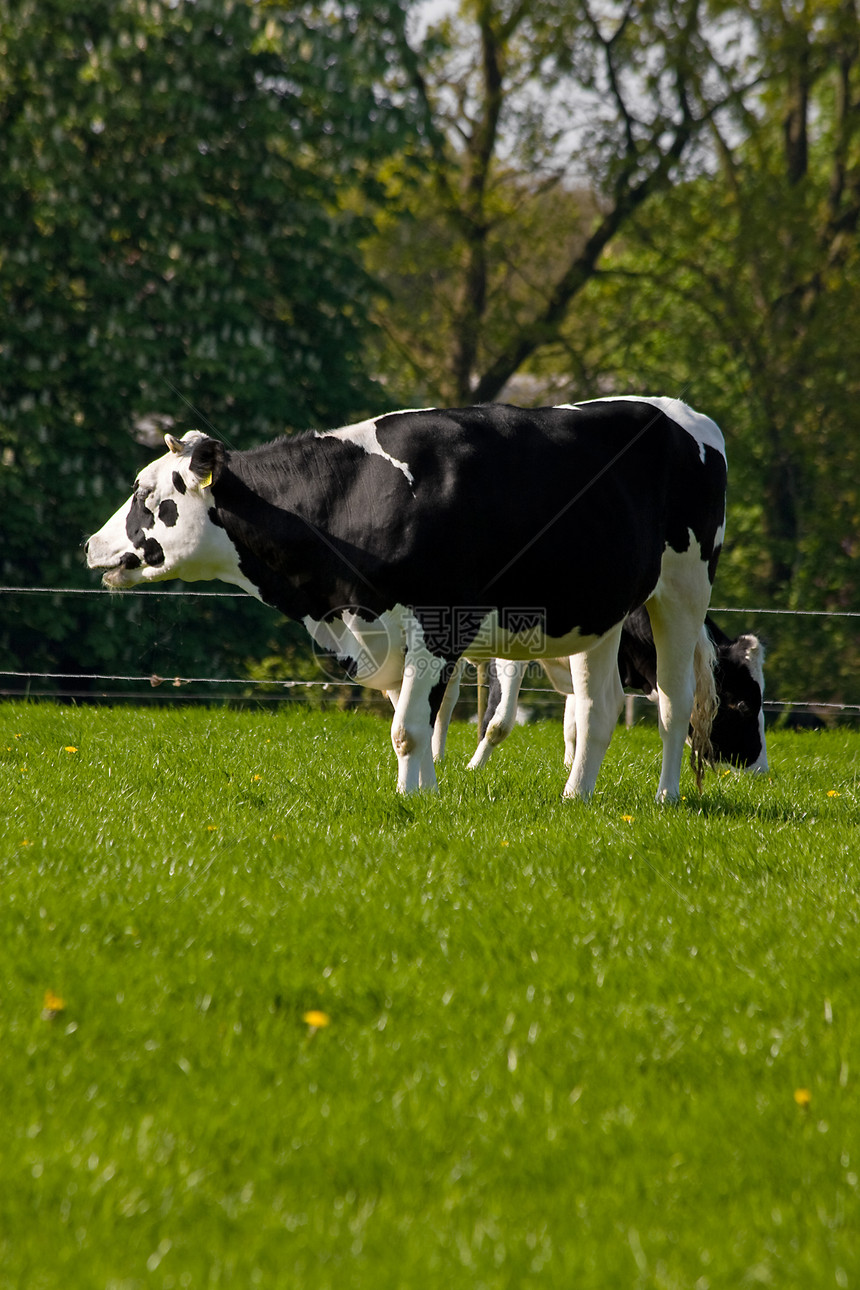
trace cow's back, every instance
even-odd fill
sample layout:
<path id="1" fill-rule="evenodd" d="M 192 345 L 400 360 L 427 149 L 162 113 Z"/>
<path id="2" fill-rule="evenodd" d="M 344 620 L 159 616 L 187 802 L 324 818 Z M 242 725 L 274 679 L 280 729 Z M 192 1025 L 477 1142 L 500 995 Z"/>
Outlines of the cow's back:
<path id="1" fill-rule="evenodd" d="M 573 628 L 598 636 L 647 599 L 658 581 L 663 549 L 687 550 L 692 532 L 705 560 L 711 559 L 725 512 L 725 462 L 717 448 L 702 444 L 655 405 L 639 400 L 598 401 L 572 407 L 521 409 L 505 405 L 393 414 L 377 421 L 377 441 L 388 455 L 407 464 L 415 484 L 401 480 L 402 513 L 392 518 L 404 541 L 400 557 L 410 576 L 409 601 L 445 604 L 546 607 L 548 634 L 559 637 Z"/>

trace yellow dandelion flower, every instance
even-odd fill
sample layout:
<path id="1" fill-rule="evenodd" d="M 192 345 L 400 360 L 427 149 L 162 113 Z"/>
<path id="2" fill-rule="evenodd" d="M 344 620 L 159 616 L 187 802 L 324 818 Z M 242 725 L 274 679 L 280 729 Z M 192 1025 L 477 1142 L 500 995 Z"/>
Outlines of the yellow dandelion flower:
<path id="1" fill-rule="evenodd" d="M 303 1020 L 307 1025 L 313 1029 L 317 1029 L 325 1027 L 330 1024 L 330 1017 L 325 1012 L 317 1010 L 311 1010 L 303 1014 Z"/>
<path id="2" fill-rule="evenodd" d="M 207 831 L 217 831 L 218 826 L 217 826 L 213 824 L 206 825 Z"/>
<path id="3" fill-rule="evenodd" d="M 505 847 L 510 845 L 509 844 L 508 840 L 501 840 L 500 845 Z"/>
<path id="4" fill-rule="evenodd" d="M 254 782 L 259 781 L 263 778 L 260 774 L 255 774 L 253 777 Z"/>
<path id="5" fill-rule="evenodd" d="M 827 797 L 837 797 L 841 796 L 840 791 L 832 789 L 827 791 Z"/>
<path id="6" fill-rule="evenodd" d="M 64 999 L 57 995 L 50 989 L 45 989 L 43 1000 L 42 1017 L 45 1019 L 49 1019 L 55 1016 L 64 1010 L 66 1006 Z"/>
<path id="7" fill-rule="evenodd" d="M 64 752 L 71 754 L 78 752 L 78 748 L 74 746 L 69 745 L 64 747 Z"/>
<path id="8" fill-rule="evenodd" d="M 631 815 L 626 814 L 621 817 L 624 822 L 632 823 L 635 818 Z"/>
<path id="9" fill-rule="evenodd" d="M 794 1092 L 794 1099 L 798 1106 L 804 1109 L 808 1108 L 811 1102 L 811 1092 L 806 1088 L 797 1088 Z"/>

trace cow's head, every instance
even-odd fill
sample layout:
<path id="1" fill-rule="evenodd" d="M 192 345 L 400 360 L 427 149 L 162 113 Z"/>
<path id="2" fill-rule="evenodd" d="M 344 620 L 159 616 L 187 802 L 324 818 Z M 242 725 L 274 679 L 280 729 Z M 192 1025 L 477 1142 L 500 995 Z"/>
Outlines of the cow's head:
<path id="1" fill-rule="evenodd" d="M 717 649 L 716 679 L 720 703 L 711 734 L 711 741 L 718 758 L 739 767 L 761 773 L 768 770 L 763 704 L 764 688 L 764 648 L 756 635 L 744 634 Z"/>
<path id="2" fill-rule="evenodd" d="M 88 567 L 106 569 L 102 581 L 111 588 L 127 588 L 137 584 L 179 578 L 190 581 L 227 576 L 224 569 L 236 568 L 236 552 L 223 530 L 213 523 L 210 513 L 213 504 L 211 489 L 224 462 L 225 452 L 223 445 L 198 431 L 190 431 L 180 440 L 169 434 L 164 437 L 170 451 L 146 467 L 135 482 L 133 495 L 87 543 Z"/>

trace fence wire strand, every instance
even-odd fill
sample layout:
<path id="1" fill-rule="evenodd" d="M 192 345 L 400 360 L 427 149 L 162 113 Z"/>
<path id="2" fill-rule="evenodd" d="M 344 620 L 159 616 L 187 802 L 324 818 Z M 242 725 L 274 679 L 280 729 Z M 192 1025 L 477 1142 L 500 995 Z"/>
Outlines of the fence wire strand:
<path id="1" fill-rule="evenodd" d="M 200 591 L 185 588 L 172 590 L 156 586 L 141 588 L 114 589 L 101 587 L 85 588 L 53 588 L 10 586 L 0 586 L 0 594 L 41 595 L 83 595 L 116 597 L 143 596 L 149 599 L 156 596 L 189 598 L 248 599 L 246 592 Z M 709 606 L 709 613 L 755 615 L 770 615 L 795 617 L 860 618 L 860 611 L 778 609 L 772 608 Z"/>
<path id="2" fill-rule="evenodd" d="M 252 695 L 234 696 L 261 699 L 267 697 L 259 692 L 260 687 L 277 687 L 282 690 L 316 689 L 324 691 L 360 688 L 355 681 L 285 678 L 217 677 L 71 673 L 0 670 L 0 677 L 29 683 L 33 681 L 64 681 L 124 683 L 131 685 L 148 685 L 154 690 L 164 685 L 171 689 L 179 689 L 188 685 L 240 686 L 258 691 Z M 199 591 L 188 588 L 174 589 L 155 587 L 116 590 L 102 587 L 80 588 L 59 588 L 0 586 L 0 595 L 99 596 L 126 596 L 229 599 L 248 599 L 246 592 Z M 751 617 L 759 615 L 818 618 L 860 618 L 860 611 L 841 611 L 711 606 L 709 612 L 717 614 L 740 614 Z M 827 711 L 860 713 L 860 703 L 833 703 L 813 699 L 799 700 L 768 699 L 763 701 L 764 710 L 776 712 L 797 708 Z M 557 692 L 550 687 L 521 686 L 520 694 L 552 696 Z M 120 698 L 119 694 L 108 692 L 98 695 L 91 691 L 74 692 L 80 697 L 99 697 Z M 476 689 L 482 684 L 477 678 L 473 681 L 463 679 L 462 686 Z M 212 697 L 187 694 L 181 696 L 186 699 Z M 154 697 L 143 693 L 123 697 L 143 698 Z M 4 695 L 11 697 L 19 692 L 6 690 Z M 276 699 L 288 696 L 267 696 Z M 638 699 L 647 696 L 633 695 Z"/>

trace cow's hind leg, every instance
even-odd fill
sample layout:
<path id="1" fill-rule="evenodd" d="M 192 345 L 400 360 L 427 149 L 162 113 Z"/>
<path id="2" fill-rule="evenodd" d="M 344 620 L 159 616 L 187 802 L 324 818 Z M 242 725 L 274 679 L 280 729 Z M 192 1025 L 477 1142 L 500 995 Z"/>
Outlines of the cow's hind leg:
<path id="1" fill-rule="evenodd" d="M 477 750 L 468 764 L 468 769 L 477 769 L 485 765 L 495 749 L 511 732 L 515 723 L 518 698 L 527 663 L 519 661 L 495 659 L 493 663 L 498 690 L 492 685 L 480 741 Z"/>
<path id="2" fill-rule="evenodd" d="M 662 769 L 657 795 L 657 801 L 677 801 L 680 795 L 680 770 L 692 718 L 694 756 L 709 756 L 709 736 L 717 701 L 714 679 L 714 650 L 703 624 L 711 588 L 704 564 L 688 557 L 674 556 L 679 568 L 675 579 L 662 577 L 655 594 L 647 603 L 656 649 L 658 715 L 663 747 Z M 664 576 L 667 561 L 664 556 Z"/>
<path id="3" fill-rule="evenodd" d="M 542 665 L 555 690 L 565 697 L 564 720 L 564 743 L 565 749 L 564 764 L 568 769 L 572 768 L 575 752 L 575 696 L 572 687 L 571 658 L 566 656 L 562 658 L 541 660 Z"/>
<path id="4" fill-rule="evenodd" d="M 621 628 L 620 623 L 588 651 L 571 656 L 570 665 L 574 692 L 576 743 L 571 773 L 564 791 L 564 797 L 587 799 L 593 794 L 599 769 L 608 747 L 623 704 L 623 692 L 618 671 L 617 659 Z"/>
<path id="5" fill-rule="evenodd" d="M 576 741 L 576 697 L 574 693 L 566 697 L 564 710 L 563 723 L 564 753 L 564 765 L 568 768 L 572 768 L 575 755 Z"/>
<path id="6" fill-rule="evenodd" d="M 434 762 L 444 759 L 447 736 L 453 712 L 459 697 L 462 675 L 465 665 L 465 659 L 461 659 L 454 666 L 443 696 L 435 721 L 432 738 L 432 752 Z"/>

